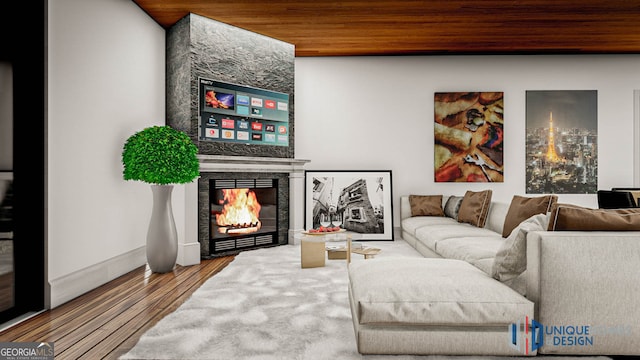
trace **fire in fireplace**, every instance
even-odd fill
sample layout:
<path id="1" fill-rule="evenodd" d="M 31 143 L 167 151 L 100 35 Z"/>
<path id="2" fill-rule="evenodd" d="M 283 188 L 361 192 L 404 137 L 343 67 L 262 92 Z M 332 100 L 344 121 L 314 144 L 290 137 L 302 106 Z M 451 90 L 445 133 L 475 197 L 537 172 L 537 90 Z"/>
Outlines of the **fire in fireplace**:
<path id="1" fill-rule="evenodd" d="M 261 226 L 261 222 L 259 218 L 261 207 L 256 195 L 255 191 L 248 188 L 236 188 L 232 189 L 222 189 L 223 200 L 218 202 L 223 206 L 221 213 L 215 213 L 216 224 L 220 233 L 227 234 L 245 234 L 255 232 L 259 230 Z"/>
<path id="2" fill-rule="evenodd" d="M 278 245 L 278 215 L 277 206 L 278 202 L 277 179 L 250 179 L 230 180 L 210 179 L 210 244 L 209 249 L 211 254 L 217 254 L 273 245 Z"/>

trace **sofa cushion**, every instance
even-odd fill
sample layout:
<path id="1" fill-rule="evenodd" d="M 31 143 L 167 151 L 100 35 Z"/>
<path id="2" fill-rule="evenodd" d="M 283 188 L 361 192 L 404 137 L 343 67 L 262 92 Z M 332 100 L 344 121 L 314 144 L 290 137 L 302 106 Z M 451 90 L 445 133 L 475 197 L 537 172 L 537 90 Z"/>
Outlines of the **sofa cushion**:
<path id="1" fill-rule="evenodd" d="M 491 274 L 492 267 L 493 265 L 494 259 L 495 258 L 492 257 L 488 258 L 483 258 L 476 260 L 474 260 L 471 264 L 487 274 Z"/>
<path id="2" fill-rule="evenodd" d="M 511 233 L 520 223 L 534 215 L 539 214 L 545 214 L 551 211 L 557 200 L 557 195 L 550 195 L 534 197 L 527 197 L 514 195 L 506 215 L 502 231 L 502 237 L 508 237 Z"/>
<path id="3" fill-rule="evenodd" d="M 459 223 L 454 219 L 448 217 L 426 216 L 418 216 L 407 218 L 402 220 L 402 229 L 415 236 L 417 229 L 423 227 L 427 226 L 440 225 L 459 225 Z"/>
<path id="4" fill-rule="evenodd" d="M 563 205 L 557 205 L 550 216 L 548 230 L 555 231 L 636 231 L 640 230 L 640 208 L 610 209 L 593 209 L 575 206 L 571 205 L 567 206 Z"/>
<path id="5" fill-rule="evenodd" d="M 503 242 L 498 250 L 494 260 L 491 272 L 492 277 L 503 282 L 510 282 L 524 272 L 527 266 L 526 257 L 526 237 L 529 231 L 543 231 L 547 229 L 548 215 L 545 213 L 534 215 L 519 224 Z"/>
<path id="6" fill-rule="evenodd" d="M 411 216 L 445 216 L 442 206 L 442 195 L 409 195 L 409 201 L 411 209 Z"/>
<path id="7" fill-rule="evenodd" d="M 533 316 L 533 303 L 506 286 L 464 261 L 447 259 L 407 258 L 382 258 L 377 260 L 351 263 L 348 271 L 351 295 L 355 304 L 354 309 L 360 324 L 391 325 L 480 326 L 508 324 L 526 315 Z"/>
<path id="8" fill-rule="evenodd" d="M 415 238 L 424 245 L 439 254 L 438 245 L 437 245 L 440 241 L 453 238 L 468 237 L 482 238 L 500 236 L 499 234 L 487 229 L 479 228 L 469 224 L 462 224 L 458 223 L 454 225 L 440 225 L 426 226 L 416 229 Z"/>
<path id="9" fill-rule="evenodd" d="M 479 268 L 490 275 L 491 273 L 491 266 L 485 268 L 475 265 L 481 260 L 486 259 L 490 259 L 492 263 L 498 251 L 504 242 L 505 239 L 500 235 L 495 233 L 491 236 L 481 237 L 476 236 L 466 237 L 460 237 L 445 239 L 438 242 L 436 246 L 438 254 L 445 258 L 461 260 L 465 261 Z"/>
<path id="10" fill-rule="evenodd" d="M 491 202 L 492 190 L 485 190 L 480 192 L 468 191 L 466 192 L 461 203 L 458 214 L 458 222 L 468 223 L 480 228 L 484 227 Z"/>
<path id="11" fill-rule="evenodd" d="M 461 202 L 462 202 L 463 196 L 450 196 L 447 200 L 444 206 L 444 210 L 445 216 L 452 218 L 457 220 L 459 210 Z"/>

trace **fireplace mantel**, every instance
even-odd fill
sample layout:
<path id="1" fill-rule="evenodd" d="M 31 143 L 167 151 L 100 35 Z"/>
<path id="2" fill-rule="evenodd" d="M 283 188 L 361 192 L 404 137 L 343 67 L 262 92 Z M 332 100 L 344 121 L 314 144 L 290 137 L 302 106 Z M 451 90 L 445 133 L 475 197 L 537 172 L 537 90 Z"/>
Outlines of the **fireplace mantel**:
<path id="1" fill-rule="evenodd" d="M 267 172 L 290 173 L 304 173 L 303 166 L 311 160 L 287 158 L 257 157 L 237 156 L 210 155 L 197 155 L 200 162 L 200 172 Z"/>
<path id="2" fill-rule="evenodd" d="M 200 174 L 219 172 L 233 173 L 237 172 L 244 173 L 248 172 L 261 173 L 283 173 L 289 175 L 289 228 L 288 241 L 290 245 L 299 241 L 293 236 L 296 232 L 304 229 L 304 165 L 311 161 L 302 159 L 263 157 L 233 156 L 197 154 L 200 164 Z M 185 185 L 185 235 L 183 240 L 179 239 L 178 264 L 185 266 L 200 263 L 200 250 L 198 217 L 199 201 L 199 192 L 197 182 L 193 182 Z"/>

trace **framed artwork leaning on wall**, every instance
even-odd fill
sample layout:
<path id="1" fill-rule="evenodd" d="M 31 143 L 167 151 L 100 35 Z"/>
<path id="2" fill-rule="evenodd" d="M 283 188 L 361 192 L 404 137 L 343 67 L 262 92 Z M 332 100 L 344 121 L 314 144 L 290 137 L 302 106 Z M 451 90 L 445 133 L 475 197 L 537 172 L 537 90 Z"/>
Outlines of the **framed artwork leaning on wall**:
<path id="1" fill-rule="evenodd" d="M 331 171 L 307 170 L 305 174 L 305 229 L 316 229 L 322 226 L 327 227 L 339 227 L 362 235 L 361 240 L 393 240 L 392 183 L 391 170 L 374 170 L 360 171 L 338 170 Z"/>

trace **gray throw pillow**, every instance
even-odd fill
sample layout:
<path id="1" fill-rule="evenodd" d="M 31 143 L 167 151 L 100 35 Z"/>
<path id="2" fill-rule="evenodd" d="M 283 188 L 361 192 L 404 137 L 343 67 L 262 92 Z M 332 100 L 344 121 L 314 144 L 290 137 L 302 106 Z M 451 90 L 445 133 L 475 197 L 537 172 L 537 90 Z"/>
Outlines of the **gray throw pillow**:
<path id="1" fill-rule="evenodd" d="M 447 200 L 444 207 L 444 212 L 446 216 L 457 220 L 459 208 L 461 203 L 463 199 L 463 196 L 450 196 Z"/>
<path id="2" fill-rule="evenodd" d="M 492 277 L 500 281 L 509 285 L 511 281 L 525 271 L 527 265 L 526 258 L 526 237 L 528 232 L 533 231 L 543 231 L 547 229 L 549 218 L 548 214 L 536 214 L 525 220 L 517 226 L 503 242 L 495 257 L 492 268 Z"/>

